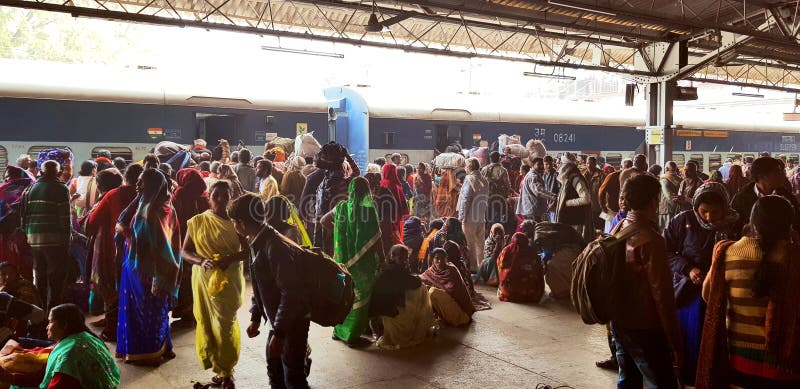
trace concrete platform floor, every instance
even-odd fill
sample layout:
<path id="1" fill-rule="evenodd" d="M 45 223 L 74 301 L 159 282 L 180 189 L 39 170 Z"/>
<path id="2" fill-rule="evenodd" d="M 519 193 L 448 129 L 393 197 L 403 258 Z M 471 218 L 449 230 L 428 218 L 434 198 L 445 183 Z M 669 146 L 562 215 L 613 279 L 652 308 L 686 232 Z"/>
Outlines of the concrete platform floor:
<path id="1" fill-rule="evenodd" d="M 525 305 L 498 301 L 493 288 L 477 287 L 492 302 L 492 309 L 475 313 L 472 324 L 465 328 L 443 328 L 436 337 L 417 347 L 392 351 L 381 350 L 374 346 L 364 349 L 352 349 L 331 339 L 331 329 L 312 325 L 310 336 L 313 364 L 309 382 L 313 388 L 378 388 L 382 389 L 443 388 L 534 388 L 540 383 L 577 388 L 610 388 L 615 386 L 617 373 L 597 369 L 593 363 L 608 356 L 604 327 L 584 325 L 577 314 L 571 311 L 567 302 L 546 301 L 540 305 Z M 122 388 L 140 389 L 191 388 L 195 381 L 208 382 L 214 373 L 201 370 L 194 351 L 194 329 L 172 333 L 177 357 L 157 368 L 140 367 L 121 364 Z M 268 388 L 264 355 L 267 328 L 262 329 L 262 334 L 253 339 L 246 338 L 245 331 L 249 318 L 248 307 L 241 307 L 238 320 L 242 330 L 242 350 L 235 377 L 238 389 Z M 112 352 L 116 345 L 108 344 Z"/>

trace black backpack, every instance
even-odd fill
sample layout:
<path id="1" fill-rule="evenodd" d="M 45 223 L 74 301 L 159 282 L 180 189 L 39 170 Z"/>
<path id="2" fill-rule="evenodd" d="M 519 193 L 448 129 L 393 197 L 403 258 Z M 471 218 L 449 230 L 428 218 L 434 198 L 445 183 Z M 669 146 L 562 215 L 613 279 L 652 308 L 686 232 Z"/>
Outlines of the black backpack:
<path id="1" fill-rule="evenodd" d="M 626 240 L 640 231 L 638 224 L 632 224 L 622 229 L 616 228 L 614 234 L 604 236 L 589 243 L 573 262 L 573 269 L 570 294 L 572 303 L 586 324 L 606 324 L 614 317 L 623 300 L 620 293 L 624 293 L 621 283 L 625 266 Z"/>
<path id="2" fill-rule="evenodd" d="M 294 259 L 301 274 L 303 287 L 307 292 L 310 309 L 310 320 L 324 327 L 334 326 L 343 323 L 353 306 L 355 295 L 352 277 L 344 265 L 336 262 L 318 248 L 308 249 L 300 246 L 282 235 L 277 235 L 295 252 Z"/>

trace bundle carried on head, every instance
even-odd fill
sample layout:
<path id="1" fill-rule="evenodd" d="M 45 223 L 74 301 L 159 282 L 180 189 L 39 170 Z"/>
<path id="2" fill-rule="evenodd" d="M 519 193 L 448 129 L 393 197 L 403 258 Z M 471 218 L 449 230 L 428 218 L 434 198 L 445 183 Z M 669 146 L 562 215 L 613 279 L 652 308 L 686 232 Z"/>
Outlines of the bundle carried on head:
<path id="1" fill-rule="evenodd" d="M 504 148 L 503 152 L 506 154 L 518 157 L 522 159 L 530 157 L 531 151 L 523 145 L 519 144 L 507 144 Z"/>
<path id="2" fill-rule="evenodd" d="M 69 148 L 65 148 L 61 149 L 57 148 L 50 149 L 45 149 L 39 152 L 37 156 L 37 163 L 40 169 L 44 162 L 49 160 L 53 160 L 59 163 L 62 167 L 73 162 L 74 160 L 74 156 L 72 152 Z"/>
<path id="3" fill-rule="evenodd" d="M 531 139 L 526 144 L 526 148 L 529 150 L 531 159 L 536 158 L 543 158 L 547 155 L 547 151 L 544 143 L 539 140 Z"/>
<path id="4" fill-rule="evenodd" d="M 309 157 L 313 157 L 317 155 L 321 150 L 321 146 L 317 140 L 313 137 L 313 131 L 308 133 L 297 136 L 294 142 L 294 151 L 296 155 L 304 158 Z"/>
<path id="5" fill-rule="evenodd" d="M 287 156 L 294 153 L 296 140 L 294 139 L 280 137 L 276 137 L 269 142 L 265 145 L 265 151 L 269 150 L 269 149 L 277 147 L 282 149 Z"/>
<path id="6" fill-rule="evenodd" d="M 454 168 L 463 168 L 465 165 L 465 158 L 462 154 L 458 153 L 450 152 L 445 152 L 447 153 L 442 153 L 437 156 L 436 157 L 433 162 L 435 166 L 445 169 Z"/>
<path id="7" fill-rule="evenodd" d="M 481 167 L 486 166 L 489 162 L 489 151 L 488 147 L 478 147 L 470 150 L 469 157 L 475 157 L 479 162 Z"/>
<path id="8" fill-rule="evenodd" d="M 347 153 L 346 148 L 340 144 L 336 143 L 334 140 L 321 147 L 320 151 L 315 155 L 315 163 L 317 168 L 328 170 L 333 170 L 342 169 L 342 164 L 344 163 Z"/>

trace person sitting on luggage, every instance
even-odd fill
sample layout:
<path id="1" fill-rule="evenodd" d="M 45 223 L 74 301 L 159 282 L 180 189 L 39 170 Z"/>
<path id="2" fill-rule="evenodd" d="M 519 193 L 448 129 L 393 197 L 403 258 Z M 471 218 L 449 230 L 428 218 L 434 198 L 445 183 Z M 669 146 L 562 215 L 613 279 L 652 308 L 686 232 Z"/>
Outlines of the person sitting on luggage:
<path id="1" fill-rule="evenodd" d="M 432 265 L 421 276 L 422 282 L 430 287 L 429 292 L 432 307 L 442 321 L 451 326 L 459 326 L 471 322 L 471 316 L 475 311 L 468 288 L 460 272 L 456 266 L 448 262 L 447 252 L 442 248 L 435 248 L 432 252 Z"/>
<path id="2" fill-rule="evenodd" d="M 265 212 L 263 203 L 255 194 L 247 193 L 235 200 L 228 211 L 237 233 L 248 240 L 252 255 L 250 270 L 253 292 L 251 315 L 251 322 L 247 329 L 247 333 L 250 338 L 258 336 L 261 319 L 266 317 L 272 326 L 268 339 L 267 372 L 271 387 L 308 388 L 305 369 L 309 326 L 309 309 L 301 283 L 300 269 L 296 267 L 291 247 L 281 239 L 276 230 L 265 223 L 262 216 Z"/>
<path id="3" fill-rule="evenodd" d="M 379 347 L 391 349 L 413 346 L 422 343 L 430 332 L 434 322 L 434 317 L 427 289 L 421 282 L 418 276 L 412 275 L 409 270 L 408 263 L 409 250 L 406 246 L 397 244 L 393 246 L 390 250 L 383 269 L 379 274 L 375 282 L 369 309 L 369 316 L 375 318 L 372 322 L 373 333 L 378 339 L 376 343 Z"/>

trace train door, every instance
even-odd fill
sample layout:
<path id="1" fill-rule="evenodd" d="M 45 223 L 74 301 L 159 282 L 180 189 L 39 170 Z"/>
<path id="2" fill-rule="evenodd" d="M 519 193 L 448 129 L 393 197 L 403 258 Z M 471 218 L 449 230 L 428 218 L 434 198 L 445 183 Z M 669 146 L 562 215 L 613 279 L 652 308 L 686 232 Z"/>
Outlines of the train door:
<path id="1" fill-rule="evenodd" d="M 209 147 L 213 148 L 219 139 L 224 139 L 228 140 L 231 146 L 235 146 L 239 141 L 245 141 L 239 138 L 238 129 L 238 117 L 234 115 L 206 114 L 196 113 L 197 131 L 198 138 L 205 139 L 208 143 Z"/>
<path id="2" fill-rule="evenodd" d="M 436 125 L 436 148 L 443 153 L 449 145 L 456 143 L 464 147 L 471 146 L 471 142 L 468 143 L 464 141 L 469 136 L 471 140 L 471 134 L 467 134 L 469 130 L 468 126 L 462 125 Z"/>

